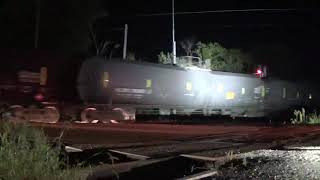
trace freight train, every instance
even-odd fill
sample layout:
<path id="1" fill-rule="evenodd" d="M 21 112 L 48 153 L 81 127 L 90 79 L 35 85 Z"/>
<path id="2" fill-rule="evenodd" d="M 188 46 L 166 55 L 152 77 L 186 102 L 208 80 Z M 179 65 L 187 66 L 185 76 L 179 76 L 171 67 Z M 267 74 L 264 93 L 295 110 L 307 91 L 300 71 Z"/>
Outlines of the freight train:
<path id="1" fill-rule="evenodd" d="M 65 112 L 70 112 L 79 114 L 78 118 L 82 122 L 120 120 L 135 120 L 137 114 L 170 115 L 189 115 L 198 114 L 206 116 L 217 115 L 226 115 L 234 117 L 264 117 L 273 115 L 291 108 L 309 106 L 317 102 L 316 92 L 306 84 L 299 84 L 271 78 L 262 78 L 252 74 L 247 74 L 211 71 L 199 68 L 193 69 L 176 66 L 157 64 L 142 62 L 130 62 L 119 59 L 105 60 L 104 58 L 94 57 L 83 62 L 79 71 L 76 84 L 78 95 L 81 100 L 81 105 L 71 105 L 74 110 L 62 110 Z M 51 105 L 43 110 L 26 108 L 19 106 L 11 106 L 14 111 L 13 116 L 18 116 L 18 111 L 25 119 L 32 120 L 37 118 L 30 116 L 35 111 L 46 116 L 33 121 L 44 121 L 40 119 L 49 119 L 45 122 L 57 122 L 60 117 L 61 106 L 57 105 Z M 29 116 L 22 115 L 21 114 L 29 114 Z"/>
<path id="2" fill-rule="evenodd" d="M 261 117 L 271 115 L 293 107 L 300 107 L 311 105 L 315 99 L 314 92 L 306 85 L 287 82 L 286 81 L 257 77 L 256 75 L 224 72 L 211 71 L 200 69 L 189 69 L 168 65 L 144 63 L 129 63 L 121 60 L 107 61 L 100 58 L 95 58 L 85 61 L 81 68 L 78 79 L 78 88 L 79 94 L 83 102 L 90 104 L 109 104 L 114 108 L 122 109 L 128 115 L 127 119 L 134 119 L 135 113 L 157 113 L 162 115 L 177 114 L 189 115 L 193 114 L 212 115 L 216 114 L 223 115 L 229 115 L 235 117 Z"/>

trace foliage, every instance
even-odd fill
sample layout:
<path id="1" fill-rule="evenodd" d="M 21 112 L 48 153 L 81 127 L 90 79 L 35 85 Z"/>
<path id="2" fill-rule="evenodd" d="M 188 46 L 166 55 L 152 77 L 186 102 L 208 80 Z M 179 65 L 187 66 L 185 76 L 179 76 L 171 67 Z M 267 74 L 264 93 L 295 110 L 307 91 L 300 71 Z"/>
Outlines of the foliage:
<path id="1" fill-rule="evenodd" d="M 56 150 L 51 148 L 47 143 L 47 139 L 43 132 L 23 125 L 15 125 L 8 123 L 3 123 L 0 128 L 1 133 L 0 140 L 1 145 L 0 146 L 0 179 L 75 179 L 75 172 L 68 170 L 61 170 L 62 163 L 59 159 L 59 152 Z"/>
<path id="2" fill-rule="evenodd" d="M 129 61 L 136 61 L 135 53 L 131 52 L 128 52 L 127 54 L 127 58 L 125 58 Z"/>
<path id="3" fill-rule="evenodd" d="M 180 44 L 184 50 L 187 56 L 183 57 L 177 58 L 177 62 L 179 66 L 185 67 L 192 66 L 197 66 L 201 68 L 209 69 L 217 71 L 236 72 L 242 73 L 249 72 L 252 65 L 252 58 L 248 54 L 244 53 L 239 49 L 227 49 L 222 46 L 216 42 L 205 43 L 199 42 L 195 44 L 194 39 L 186 39 L 180 42 Z M 159 63 L 166 64 L 171 64 L 172 60 L 172 53 L 166 53 L 162 52 L 158 55 Z M 192 57 L 195 53 L 197 57 Z M 198 61 L 195 63 L 194 61 Z"/>
<path id="4" fill-rule="evenodd" d="M 164 64 L 171 64 L 172 62 L 173 57 L 172 53 L 165 53 L 161 51 L 159 55 L 158 54 L 158 59 L 159 63 Z"/>
<path id="5" fill-rule="evenodd" d="M 196 38 L 186 38 L 188 39 L 184 39 L 183 41 L 180 41 L 180 45 L 185 52 L 186 54 L 186 56 L 192 56 L 193 52 L 193 47 L 194 47 L 196 42 L 195 39 Z"/>
<path id="6" fill-rule="evenodd" d="M 198 56 L 202 59 L 207 59 L 218 60 L 219 58 L 223 60 L 227 53 L 227 49 L 226 49 L 223 47 L 218 43 L 211 43 L 211 42 L 207 44 L 200 42 L 198 42 L 195 51 Z"/>
<path id="7" fill-rule="evenodd" d="M 318 113 L 315 111 L 309 115 L 308 118 L 308 124 L 320 124 L 320 114 L 316 114 Z"/>
<path id="8" fill-rule="evenodd" d="M 108 51 L 109 53 L 109 60 L 111 60 L 113 55 L 114 50 L 120 48 L 120 44 L 114 43 L 113 42 L 112 46 L 110 46 Z"/>
<path id="9" fill-rule="evenodd" d="M 248 72 L 250 64 L 252 63 L 249 55 L 245 54 L 239 49 L 229 49 L 229 50 L 225 48 L 218 43 L 206 43 L 198 42 L 196 47 L 195 52 L 201 59 L 207 60 L 207 59 L 211 60 L 210 65 L 211 63 L 211 69 L 214 70 L 218 71 L 237 72 Z"/>
<path id="10" fill-rule="evenodd" d="M 291 119 L 291 123 L 294 124 L 302 124 L 306 122 L 306 116 L 305 109 L 303 108 L 300 110 L 294 110 L 293 115 L 295 116 Z"/>
<path id="11" fill-rule="evenodd" d="M 90 36 L 90 40 L 89 49 L 94 49 L 95 52 L 94 53 L 95 56 L 99 56 L 106 57 L 108 54 L 110 59 L 112 58 L 113 50 L 118 49 L 120 46 L 120 44 L 110 41 L 102 39 L 99 39 L 97 35 L 94 31 L 91 23 L 88 24 L 89 28 Z"/>
<path id="12" fill-rule="evenodd" d="M 224 154 L 226 154 L 226 157 L 227 161 L 230 161 L 234 159 L 235 157 L 233 150 L 230 150 Z"/>
<path id="13" fill-rule="evenodd" d="M 293 114 L 293 118 L 291 118 L 291 123 L 296 125 L 299 124 L 320 124 L 320 114 L 318 114 L 315 110 L 313 113 L 307 114 L 304 108 L 300 109 L 302 110 L 294 110 Z"/>
<path id="14" fill-rule="evenodd" d="M 98 43 L 96 46 L 96 55 L 99 56 L 103 56 L 107 53 L 108 49 L 108 45 L 109 46 L 113 43 L 109 41 L 103 41 L 99 43 L 101 44 L 99 45 Z"/>
<path id="15" fill-rule="evenodd" d="M 250 72 L 250 69 L 252 65 L 252 59 L 249 55 L 244 53 L 239 49 L 230 49 L 229 51 L 228 49 L 228 54 L 227 58 L 228 58 L 227 62 L 229 63 L 229 69 L 227 69 L 227 71 L 236 72 Z"/>

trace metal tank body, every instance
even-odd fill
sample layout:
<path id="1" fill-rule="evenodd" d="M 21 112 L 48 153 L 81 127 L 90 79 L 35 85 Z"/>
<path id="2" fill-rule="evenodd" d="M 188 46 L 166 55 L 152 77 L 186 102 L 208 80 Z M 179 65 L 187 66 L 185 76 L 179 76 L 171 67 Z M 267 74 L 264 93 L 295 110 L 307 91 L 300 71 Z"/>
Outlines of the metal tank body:
<path id="1" fill-rule="evenodd" d="M 316 96 L 317 88 L 310 84 L 304 83 L 296 83 L 278 79 L 274 78 L 270 78 L 265 80 L 264 79 L 265 89 L 266 93 L 264 99 L 264 111 L 268 114 L 277 112 L 286 111 L 292 114 L 293 110 L 297 110 L 302 108 L 302 107 L 310 109 L 314 109 L 319 102 L 319 97 Z"/>
<path id="2" fill-rule="evenodd" d="M 263 81 L 253 75 L 235 73 L 217 72 L 211 72 L 195 70 L 187 70 L 169 65 L 165 65 L 146 63 L 131 63 L 119 60 L 107 60 L 100 58 L 92 58 L 84 62 L 81 68 L 78 79 L 78 89 L 80 97 L 85 103 L 100 104 L 112 104 L 113 107 L 124 105 L 136 108 L 156 108 L 166 110 L 173 110 L 181 112 L 190 113 L 199 110 L 204 114 L 222 114 L 236 116 L 263 116 L 265 90 Z"/>

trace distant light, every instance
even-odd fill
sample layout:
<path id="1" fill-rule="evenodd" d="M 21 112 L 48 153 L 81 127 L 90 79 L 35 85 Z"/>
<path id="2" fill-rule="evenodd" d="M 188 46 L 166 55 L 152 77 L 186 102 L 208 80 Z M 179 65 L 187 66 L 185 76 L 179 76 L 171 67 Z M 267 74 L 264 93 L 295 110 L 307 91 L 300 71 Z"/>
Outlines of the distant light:
<path id="1" fill-rule="evenodd" d="M 262 70 L 261 69 L 257 69 L 256 73 L 257 75 L 261 75 L 262 74 Z"/>
<path id="2" fill-rule="evenodd" d="M 106 80 L 103 81 L 108 82 L 110 81 L 106 79 Z"/>
<path id="3" fill-rule="evenodd" d="M 35 100 L 40 101 L 44 100 L 44 96 L 40 93 L 39 93 L 34 96 Z"/>

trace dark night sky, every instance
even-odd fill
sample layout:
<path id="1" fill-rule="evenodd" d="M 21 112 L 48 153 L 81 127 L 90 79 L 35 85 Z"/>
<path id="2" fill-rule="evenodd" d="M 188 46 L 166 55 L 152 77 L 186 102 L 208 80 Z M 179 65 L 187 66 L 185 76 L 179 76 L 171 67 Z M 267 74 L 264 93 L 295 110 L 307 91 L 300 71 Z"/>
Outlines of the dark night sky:
<path id="1" fill-rule="evenodd" d="M 320 7 L 317 1 L 270 0 L 266 1 L 237 1 L 233 0 L 215 1 L 204 0 L 190 1 L 176 0 L 176 11 L 202 11 L 232 9 L 267 8 L 296 8 L 296 11 L 281 11 L 222 13 L 216 13 L 185 15 L 176 15 L 176 40 L 179 41 L 192 36 L 202 42 L 216 41 L 228 48 L 240 48 L 253 55 L 256 61 L 268 64 L 272 72 L 289 77 L 299 77 L 303 75 L 307 78 L 315 79 L 317 70 L 319 47 L 318 43 L 320 39 L 319 30 Z M 107 11 L 108 16 L 97 20 L 94 27 L 101 37 L 122 43 L 122 31 L 116 31 L 115 28 L 123 27 L 126 22 L 129 26 L 128 50 L 135 52 L 138 57 L 146 59 L 156 59 L 156 55 L 161 51 L 171 51 L 171 16 L 154 16 L 146 17 L 138 15 L 143 14 L 171 12 L 171 0 L 156 1 L 148 0 L 139 1 L 121 0 L 114 1 L 94 0 L 73 0 L 57 1 L 41 0 L 41 15 L 39 49 L 43 49 L 62 54 L 69 54 L 86 53 L 88 44 L 88 22 Z M 22 50 L 33 49 L 35 0 L 31 1 L 19 0 L 2 0 L 0 9 L 1 37 L 0 48 L 12 48 Z M 178 48 L 178 54 L 183 53 Z"/>
<path id="2" fill-rule="evenodd" d="M 319 30 L 319 20 L 320 14 L 318 10 L 318 4 L 311 1 L 306 2 L 300 1 L 267 1 L 263 2 L 259 1 L 237 1 L 227 0 L 222 2 L 210 1 L 180 1 L 176 0 L 176 11 L 204 11 L 230 9 L 273 8 L 295 8 L 295 11 L 282 11 L 219 13 L 180 15 L 176 15 L 176 40 L 178 41 L 194 36 L 198 40 L 206 42 L 212 41 L 216 41 L 228 48 L 240 48 L 247 52 L 252 54 L 257 62 L 261 62 L 270 65 L 270 70 L 279 75 L 288 77 L 297 76 L 306 76 L 309 78 L 314 78 L 318 62 L 317 63 L 319 47 L 318 43 L 320 39 Z M 171 50 L 171 16 L 156 16 L 146 17 L 136 16 L 136 14 L 143 14 L 171 12 L 171 1 L 140 1 L 142 5 L 138 6 L 132 1 L 125 1 L 128 3 L 110 3 L 110 7 L 116 7 L 109 10 L 110 18 L 108 22 L 114 26 L 120 22 L 129 24 L 129 48 L 141 55 L 146 55 L 151 58 L 155 58 L 158 53 L 162 50 Z M 178 49 L 178 54 L 183 52 Z"/>

